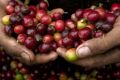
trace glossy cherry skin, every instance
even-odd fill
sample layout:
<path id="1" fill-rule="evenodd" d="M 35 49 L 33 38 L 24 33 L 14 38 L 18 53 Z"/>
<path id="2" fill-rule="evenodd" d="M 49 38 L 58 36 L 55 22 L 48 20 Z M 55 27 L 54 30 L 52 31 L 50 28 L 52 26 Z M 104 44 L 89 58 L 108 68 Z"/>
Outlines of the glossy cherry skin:
<path id="1" fill-rule="evenodd" d="M 40 44 L 42 45 L 38 45 L 40 46 L 38 47 L 40 52 L 43 53 L 48 53 L 51 49 L 51 48 L 50 44 Z"/>
<path id="2" fill-rule="evenodd" d="M 25 16 L 24 18 L 23 16 L 22 24 L 23 26 L 28 27 L 33 27 L 34 25 L 34 21 L 32 17 L 30 16 Z"/>
<path id="3" fill-rule="evenodd" d="M 51 23 L 52 21 L 51 17 L 48 15 L 43 15 L 40 20 L 41 23 L 47 25 Z"/>
<path id="4" fill-rule="evenodd" d="M 100 16 L 98 12 L 97 11 L 93 11 L 88 14 L 87 19 L 92 22 L 95 22 L 99 20 Z"/>
<path id="5" fill-rule="evenodd" d="M 63 20 L 57 20 L 55 23 L 55 29 L 60 32 L 64 31 L 65 27 L 65 24 Z"/>
<path id="6" fill-rule="evenodd" d="M 80 30 L 79 30 L 78 34 L 81 39 L 86 40 L 91 38 L 92 34 L 92 30 L 90 28 L 86 27 L 87 28 L 84 28 Z"/>
<path id="7" fill-rule="evenodd" d="M 27 35 L 25 34 L 19 34 L 17 37 L 18 42 L 22 44 L 24 44 L 27 37 Z"/>
<path id="8" fill-rule="evenodd" d="M 43 42 L 46 43 L 50 43 L 54 40 L 53 39 L 52 35 L 48 35 L 50 34 L 46 35 L 43 37 Z"/>
<path id="9" fill-rule="evenodd" d="M 25 44 L 26 47 L 30 49 L 34 49 L 36 45 L 36 40 L 32 37 L 27 37 L 24 44 Z"/>
<path id="10" fill-rule="evenodd" d="M 83 14 L 84 10 L 80 9 L 78 9 L 75 13 L 75 14 L 79 21 L 83 16 Z"/>
<path id="11" fill-rule="evenodd" d="M 8 6 L 7 4 L 6 9 L 7 14 L 11 14 L 14 13 L 14 9 L 15 10 L 13 6 L 9 5 Z"/>
<path id="12" fill-rule="evenodd" d="M 25 30 L 23 25 L 16 25 L 14 28 L 14 32 L 17 34 L 23 33 Z"/>

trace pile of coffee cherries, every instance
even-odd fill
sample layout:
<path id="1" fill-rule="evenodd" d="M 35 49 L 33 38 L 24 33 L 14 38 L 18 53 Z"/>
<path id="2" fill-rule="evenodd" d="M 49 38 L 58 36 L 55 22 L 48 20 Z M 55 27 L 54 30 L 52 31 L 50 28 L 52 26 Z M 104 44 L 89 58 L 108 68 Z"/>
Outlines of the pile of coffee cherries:
<path id="1" fill-rule="evenodd" d="M 7 15 L 6 15 L 2 18 L 2 22 L 5 26 L 4 29 L 5 33 L 11 37 L 13 37 L 18 40 L 16 41 L 19 43 L 26 46 L 27 48 L 31 50 L 36 54 L 46 54 L 50 52 L 51 51 L 55 51 L 59 47 L 64 47 L 68 49 L 66 53 L 66 58 L 67 56 L 68 61 L 73 61 L 77 59 L 77 57 L 75 54 L 75 48 L 79 45 L 87 40 L 94 38 L 96 38 L 104 35 L 112 29 L 116 19 L 120 14 L 120 4 L 115 3 L 113 4 L 112 5 L 110 10 L 103 8 L 101 5 L 97 6 L 92 6 L 89 8 L 75 10 L 77 11 L 70 16 L 72 17 L 68 19 L 64 19 L 63 15 L 66 14 L 63 9 L 59 8 L 55 9 L 51 11 L 48 11 L 48 3 L 44 1 L 40 1 L 37 5 L 24 5 L 14 0 L 11 0 L 6 7 L 6 11 Z M 2 74 L 0 71 L 0 79 L 5 80 L 10 80 L 9 75 L 12 79 L 19 80 L 70 80 L 108 80 L 113 79 L 120 78 L 120 71 L 116 71 L 116 67 L 113 71 L 114 72 L 115 71 L 115 74 L 113 76 L 112 70 L 107 70 L 110 68 L 106 67 L 97 71 L 88 71 L 86 72 L 81 69 L 78 68 L 80 68 L 79 66 L 76 70 L 76 66 L 68 64 L 68 63 L 60 59 L 59 59 L 54 62 L 48 63 L 48 64 L 31 67 L 26 66 L 14 59 L 13 59 L 7 55 L 9 57 L 0 58 L 2 63 L 1 62 L 0 66 L 2 66 Z M 6 55 L 4 51 L 2 49 L 1 51 L 1 55 Z M 8 64 L 5 64 L 7 60 Z M 66 63 L 66 66 L 62 65 Z M 11 74 L 13 74 L 12 78 Z M 90 77 L 92 74 L 92 78 Z M 8 79 L 6 79 L 7 77 L 8 75 Z M 61 69 L 62 66 L 62 71 Z M 39 76 L 42 75 L 41 77 Z"/>
<path id="2" fill-rule="evenodd" d="M 37 5 L 24 5 L 15 1 L 12 1 L 11 3 L 10 1 L 6 7 L 6 11 L 7 15 L 3 17 L 2 21 L 5 26 L 4 31 L 10 36 L 15 38 L 20 44 L 24 45 L 35 53 L 45 54 L 55 50 L 59 47 L 64 47 L 68 49 L 68 50 L 66 53 L 66 57 L 67 57 L 69 61 L 73 61 L 77 59 L 76 55 L 75 54 L 75 48 L 82 43 L 89 39 L 98 37 L 102 36 L 106 33 L 110 31 L 113 27 L 113 25 L 115 21 L 117 16 L 119 16 L 120 12 L 120 4 L 114 4 L 111 6 L 111 10 L 108 10 L 104 9 L 100 4 L 97 8 L 97 6 L 91 6 L 90 8 L 84 9 L 79 9 L 74 13 L 72 14 L 70 19 L 64 20 L 63 15 L 67 12 L 64 12 L 64 10 L 59 8 L 51 11 L 48 11 L 48 3 L 44 1 L 39 1 L 41 2 Z"/>

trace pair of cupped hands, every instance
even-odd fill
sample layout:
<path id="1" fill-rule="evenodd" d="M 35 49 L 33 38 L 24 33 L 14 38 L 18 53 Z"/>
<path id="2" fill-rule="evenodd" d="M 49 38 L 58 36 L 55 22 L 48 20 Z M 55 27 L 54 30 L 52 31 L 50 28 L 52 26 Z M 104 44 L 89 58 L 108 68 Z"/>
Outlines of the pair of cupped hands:
<path id="1" fill-rule="evenodd" d="M 83 43 L 76 48 L 76 55 L 77 55 L 79 59 L 77 61 L 71 62 L 74 64 L 89 68 L 99 67 L 102 66 L 113 63 L 119 63 L 120 61 L 120 28 L 120 18 L 119 16 L 116 20 L 115 24 L 113 25 L 113 29 L 108 33 L 105 35 L 98 38 L 94 38 L 87 41 Z M 66 49 L 60 47 L 55 50 L 57 51 L 51 51 L 50 53 L 46 54 L 41 54 L 33 55 L 35 54 L 24 46 L 17 43 L 15 39 L 12 38 L 7 36 L 4 32 L 3 29 L 4 25 L 0 22 L 0 45 L 5 49 L 8 54 L 18 59 L 22 62 L 29 65 L 40 64 L 46 63 L 54 60 L 57 59 L 58 55 L 66 59 L 66 54 L 65 56 Z M 8 0 L 0 0 L 0 19 L 2 19 L 2 18 L 5 14 L 4 8 L 7 3 Z"/>

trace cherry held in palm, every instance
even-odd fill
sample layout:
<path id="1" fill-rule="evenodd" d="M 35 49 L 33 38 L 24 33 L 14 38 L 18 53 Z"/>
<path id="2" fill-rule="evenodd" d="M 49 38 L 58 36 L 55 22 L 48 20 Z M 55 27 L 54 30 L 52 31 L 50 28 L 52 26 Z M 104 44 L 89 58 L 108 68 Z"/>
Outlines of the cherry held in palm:
<path id="1" fill-rule="evenodd" d="M 79 30 L 78 34 L 81 39 L 86 40 L 91 38 L 92 34 L 92 30 L 90 28 L 86 27 L 87 28 L 84 28 L 80 30 Z"/>
<path id="2" fill-rule="evenodd" d="M 34 25 L 34 21 L 32 17 L 30 16 L 25 16 L 24 18 L 23 16 L 22 25 L 24 25 L 26 27 L 33 27 Z"/>
<path id="3" fill-rule="evenodd" d="M 27 35 L 25 34 L 19 34 L 17 37 L 18 42 L 22 44 L 24 44 L 27 37 Z"/>
<path id="4" fill-rule="evenodd" d="M 25 30 L 23 25 L 18 25 L 14 27 L 14 32 L 17 34 L 23 33 L 24 31 Z"/>
<path id="5" fill-rule="evenodd" d="M 64 31 L 65 27 L 65 24 L 63 20 L 57 20 L 55 23 L 55 29 L 60 32 Z"/>
<path id="6" fill-rule="evenodd" d="M 46 25 L 50 24 L 52 20 L 50 16 L 48 15 L 43 15 L 40 20 L 41 23 Z"/>
<path id="7" fill-rule="evenodd" d="M 27 37 L 24 44 L 25 44 L 26 47 L 30 49 L 34 49 L 36 45 L 36 42 L 34 38 L 32 37 Z"/>
<path id="8" fill-rule="evenodd" d="M 43 42 L 46 43 L 50 43 L 54 40 L 53 39 L 52 35 L 45 35 L 43 38 Z"/>

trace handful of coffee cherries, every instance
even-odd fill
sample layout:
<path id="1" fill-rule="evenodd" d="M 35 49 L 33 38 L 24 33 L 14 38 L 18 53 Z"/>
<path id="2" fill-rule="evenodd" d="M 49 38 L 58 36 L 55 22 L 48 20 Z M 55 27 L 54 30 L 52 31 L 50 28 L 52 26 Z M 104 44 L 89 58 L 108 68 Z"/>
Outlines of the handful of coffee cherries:
<path id="1" fill-rule="evenodd" d="M 55 51 L 58 47 L 64 47 L 68 49 L 66 53 L 66 58 L 67 56 L 68 61 L 72 61 L 77 60 L 77 57 L 75 53 L 75 48 L 79 45 L 87 40 L 105 35 L 108 32 L 113 28 L 113 25 L 116 19 L 120 14 L 120 4 L 116 3 L 112 4 L 111 9 L 109 10 L 106 9 L 101 6 L 92 6 L 89 8 L 84 9 L 80 9 L 76 10 L 77 11 L 70 16 L 72 17 L 66 20 L 63 17 L 64 14 L 66 14 L 63 9 L 59 8 L 55 9 L 51 11 L 48 11 L 48 3 L 45 1 L 41 1 L 36 5 L 26 5 L 19 3 L 16 1 L 10 1 L 6 7 L 6 11 L 7 15 L 5 15 L 2 19 L 2 23 L 5 25 L 4 30 L 6 34 L 16 39 L 18 43 L 24 45 L 35 53 L 46 54 L 51 51 Z"/>

